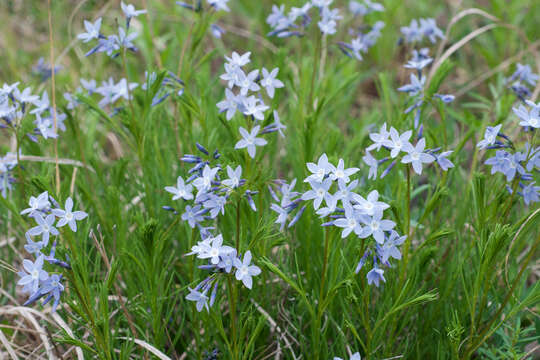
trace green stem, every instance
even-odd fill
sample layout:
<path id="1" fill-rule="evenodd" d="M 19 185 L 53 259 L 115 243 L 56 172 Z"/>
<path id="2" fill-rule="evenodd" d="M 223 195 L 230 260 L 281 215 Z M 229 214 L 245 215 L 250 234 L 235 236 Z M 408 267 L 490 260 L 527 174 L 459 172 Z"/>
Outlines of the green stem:
<path id="1" fill-rule="evenodd" d="M 235 292 L 233 288 L 233 285 L 231 281 L 231 273 L 227 278 L 227 285 L 229 296 L 229 307 L 231 323 L 232 338 L 231 341 L 232 355 L 232 359 L 236 360 L 238 358 L 237 353 L 237 340 L 236 317 L 236 305 Z"/>
<path id="2" fill-rule="evenodd" d="M 475 342 L 468 346 L 462 359 L 468 359 L 472 354 L 481 344 L 485 342 L 490 335 L 495 331 L 498 326 L 490 332 L 490 329 L 495 321 L 500 317 L 505 307 L 509 301 L 512 296 L 517 285 L 529 263 L 533 257 L 540 242 L 540 236 L 538 236 L 535 241 L 534 245 L 530 249 L 526 259 L 521 268 L 518 274 L 514 280 L 510 289 L 503 301 L 497 312 L 483 329 L 478 336 L 479 340 Z"/>
<path id="3" fill-rule="evenodd" d="M 411 207 L 411 180 L 410 167 L 407 163 L 406 167 L 407 189 L 407 200 L 406 217 L 405 232 L 407 236 L 404 244 L 403 251 L 403 262 L 401 266 L 400 279 L 400 283 L 403 284 L 405 277 L 405 273 L 408 265 L 410 245 L 412 240 L 410 235 Z"/>

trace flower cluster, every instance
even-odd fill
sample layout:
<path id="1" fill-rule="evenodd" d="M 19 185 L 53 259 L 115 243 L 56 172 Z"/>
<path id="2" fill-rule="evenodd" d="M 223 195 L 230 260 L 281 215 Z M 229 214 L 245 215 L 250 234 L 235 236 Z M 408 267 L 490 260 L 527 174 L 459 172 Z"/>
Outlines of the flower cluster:
<path id="1" fill-rule="evenodd" d="M 272 27 L 272 31 L 267 35 L 283 38 L 295 36 L 303 36 L 306 29 L 312 22 L 310 14 L 310 9 L 318 9 L 319 19 L 317 24 L 322 34 L 332 35 L 336 33 L 337 21 L 342 18 L 338 9 L 331 9 L 330 6 L 334 0 L 312 0 L 307 2 L 301 7 L 292 7 L 286 15 L 284 5 L 279 6 L 273 5 L 271 14 L 267 17 L 266 22 Z"/>
<path id="2" fill-rule="evenodd" d="M 213 227 L 204 225 L 204 221 L 210 221 L 225 213 L 225 207 L 231 195 L 237 193 L 247 200 L 250 207 L 253 211 L 257 211 L 252 195 L 258 194 L 256 191 L 240 190 L 246 184 L 246 180 L 242 178 L 242 168 L 239 164 L 236 168 L 227 165 L 226 170 L 228 178 L 222 180 L 220 174 L 222 169 L 220 164 L 212 165 L 214 161 L 218 160 L 221 156 L 217 150 L 212 154 L 204 147 L 197 143 L 197 149 L 201 152 L 201 156 L 189 154 L 183 156 L 181 160 L 195 165 L 188 172 L 191 176 L 185 180 L 179 175 L 176 186 L 168 186 L 164 189 L 173 195 L 172 200 L 192 201 L 192 205 L 186 205 L 185 210 L 181 217 L 192 228 L 198 227 L 202 239 L 197 245 L 193 246 L 189 255 L 195 255 L 200 259 L 208 259 L 209 264 L 200 266 L 201 269 L 211 271 L 212 274 L 195 287 L 186 298 L 191 301 L 195 301 L 197 310 L 201 311 L 203 307 L 209 308 L 213 305 L 218 287 L 220 274 L 230 274 L 235 269 L 236 279 L 243 282 L 250 290 L 252 286 L 252 276 L 258 275 L 261 271 L 257 266 L 251 264 L 251 251 L 247 250 L 242 261 L 238 249 L 223 245 L 223 238 L 221 234 L 213 236 L 211 231 Z M 173 207 L 166 206 L 165 209 L 177 212 Z M 209 298 L 206 294 L 213 288 Z"/>
<path id="3" fill-rule="evenodd" d="M 401 27 L 401 32 L 404 36 L 405 42 L 410 43 L 421 42 L 423 39 L 425 37 L 429 39 L 431 43 L 436 44 L 437 38 L 444 39 L 445 37 L 443 33 L 437 26 L 435 19 L 431 18 L 422 18 L 418 20 L 413 18 L 409 26 Z"/>
<path id="4" fill-rule="evenodd" d="M 340 49 L 345 55 L 349 57 L 354 58 L 360 61 L 363 60 L 362 53 L 366 53 L 371 47 L 375 45 L 378 39 L 381 35 L 381 31 L 385 25 L 383 21 L 377 21 L 371 28 L 367 33 L 363 33 L 360 29 L 358 32 L 353 31 L 352 33 L 356 36 L 351 42 L 352 43 L 339 42 L 338 45 Z"/>
<path id="5" fill-rule="evenodd" d="M 311 174 L 303 180 L 312 188 L 301 194 L 293 190 L 296 183 L 296 179 L 289 184 L 281 181 L 279 189 L 282 195 L 281 201 L 270 186 L 269 190 L 272 196 L 279 204 L 272 204 L 270 208 L 279 214 L 275 223 L 281 224 L 281 230 L 283 230 L 289 215 L 303 201 L 312 201 L 314 210 L 322 218 L 330 218 L 323 226 L 335 226 L 341 229 L 341 237 L 345 238 L 352 234 L 361 239 L 371 237 L 375 240 L 375 244 L 369 244 L 355 272 L 359 272 L 368 259 L 372 259 L 373 268 L 367 273 L 368 283 L 378 286 L 380 280 L 384 281 L 384 271 L 380 266 L 390 266 L 389 258 L 401 259 L 401 254 L 397 247 L 402 244 L 407 236 L 400 236 L 394 229 L 396 224 L 392 221 L 383 218 L 383 212 L 390 206 L 379 200 L 379 193 L 375 190 L 371 191 L 366 198 L 355 192 L 359 184 L 359 180 L 351 180 L 351 176 L 357 173 L 361 169 L 355 168 L 346 168 L 343 159 L 339 160 L 337 166 L 329 162 L 327 156 L 323 153 L 316 163 L 308 163 L 307 167 Z M 289 224 L 289 228 L 296 223 L 305 209 L 305 204 Z"/>
<path id="6" fill-rule="evenodd" d="M 275 185 L 277 186 L 278 192 L 282 195 L 280 200 L 276 193 L 269 184 L 268 189 L 275 203 L 271 205 L 271 210 L 272 210 L 278 213 L 278 217 L 274 223 L 280 224 L 280 231 L 283 231 L 290 214 L 299 207 L 299 203 L 303 200 L 297 197 L 301 194 L 293 190 L 296 184 L 296 178 L 289 184 L 282 180 L 277 180 Z M 295 216 L 292 219 L 289 223 L 288 228 L 293 227 L 300 218 L 305 210 L 306 206 L 302 206 Z"/>
<path id="7" fill-rule="evenodd" d="M 221 212 L 222 216 L 225 212 L 225 206 L 230 196 L 234 192 L 239 192 L 241 187 L 245 186 L 246 180 L 241 178 L 242 174 L 242 168 L 239 164 L 234 170 L 231 166 L 227 165 L 226 169 L 228 178 L 221 181 L 220 173 L 222 170 L 221 165 L 212 166 L 212 162 L 218 160 L 221 156 L 217 150 L 211 155 L 202 145 L 197 144 L 198 150 L 202 153 L 202 157 L 190 154 L 185 155 L 180 159 L 184 162 L 194 164 L 194 166 L 187 172 L 192 175 L 185 180 L 180 175 L 177 179 L 176 187 L 172 186 L 165 187 L 165 190 L 173 195 L 173 201 L 180 199 L 188 201 L 192 201 L 192 205 L 185 205 L 185 211 L 181 216 L 182 220 L 186 221 L 192 229 L 198 227 L 202 234 L 207 234 L 207 228 L 202 223 L 206 220 L 214 220 Z M 257 210 L 254 202 L 252 196 L 258 193 L 255 191 L 245 190 L 242 195 L 246 198 L 253 211 Z M 167 210 L 176 211 L 174 208 L 166 206 Z"/>
<path id="8" fill-rule="evenodd" d="M 330 6 L 334 0 L 312 0 L 307 2 L 301 7 L 292 7 L 286 15 L 284 5 L 279 6 L 273 5 L 271 14 L 267 17 L 266 22 L 271 26 L 272 30 L 268 35 L 283 38 L 295 36 L 304 36 L 307 28 L 312 23 L 311 9 L 318 10 L 319 21 L 317 23 L 319 29 L 323 35 L 334 35 L 337 31 L 337 23 L 342 17 L 339 13 L 339 9 L 331 9 Z M 357 30 L 350 30 L 350 34 L 354 36 L 351 43 L 342 42 L 338 42 L 338 46 L 345 55 L 358 60 L 362 60 L 362 53 L 366 53 L 369 48 L 373 46 L 381 35 L 381 31 L 385 24 L 381 21 L 377 21 L 373 26 L 369 28 L 367 32 L 362 31 L 366 28 L 365 24 Z M 349 6 L 349 11 L 353 17 L 364 16 L 370 13 L 384 11 L 384 7 L 380 4 L 367 0 L 362 3 L 355 1 L 350 1 Z"/>
<path id="9" fill-rule="evenodd" d="M 234 273 L 235 278 L 243 283 L 248 289 L 252 289 L 252 277 L 260 274 L 261 270 L 258 266 L 251 264 L 252 258 L 251 251 L 247 250 L 242 259 L 241 254 L 238 254 L 237 250 L 229 246 L 223 245 L 223 238 L 221 234 L 215 236 L 209 235 L 195 245 L 187 255 L 195 255 L 200 259 L 208 259 L 209 264 L 198 267 L 211 272 L 211 274 L 191 290 L 185 299 L 196 302 L 196 307 L 199 312 L 205 307 L 208 310 L 214 304 L 219 285 L 219 282 L 223 275 Z M 212 290 L 210 296 L 207 295 L 211 288 Z"/>
<path id="10" fill-rule="evenodd" d="M 66 118 L 65 114 L 55 114 L 49 100 L 48 94 L 45 90 L 40 96 L 33 94 L 31 88 L 27 87 L 21 92 L 18 87 L 19 83 L 10 84 L 4 84 L 0 91 L 0 128 L 8 128 L 16 131 L 21 125 L 26 116 L 30 116 L 34 118 L 33 124 L 36 126 L 31 133 L 27 133 L 28 138 L 37 143 L 37 136 L 41 136 L 45 139 L 54 138 L 58 137 L 57 130 L 65 131 L 66 129 L 64 122 Z"/>
<path id="11" fill-rule="evenodd" d="M 386 123 L 381 127 L 379 132 L 373 132 L 369 135 L 373 143 L 366 148 L 366 154 L 363 158 L 364 162 L 370 167 L 368 178 L 373 179 L 377 179 L 378 167 L 382 164 L 394 158 L 391 163 L 381 174 L 380 178 L 384 178 L 392 169 L 399 159 L 401 163 L 410 164 L 417 175 L 422 174 L 423 165 L 436 162 L 444 172 L 455 165 L 447 158 L 453 151 L 445 151 L 440 154 L 441 148 L 430 149 L 426 149 L 426 143 L 420 131 L 417 142 L 414 146 L 410 141 L 413 131 L 409 130 L 400 134 L 393 126 L 388 132 Z M 389 156 L 377 161 L 369 152 L 376 149 L 377 153 L 381 148 L 390 152 Z M 401 152 L 405 154 L 400 157 Z"/>
<path id="12" fill-rule="evenodd" d="M 529 65 L 525 65 L 518 63 L 515 71 L 510 77 L 506 79 L 506 82 L 510 84 L 510 88 L 516 95 L 522 101 L 531 96 L 531 92 L 530 87 L 535 87 L 537 82 L 539 78 L 539 75 L 533 73 L 531 68 Z"/>
<path id="13" fill-rule="evenodd" d="M 16 155 L 8 152 L 4 157 L 0 157 L 0 193 L 4 198 L 7 196 L 7 192 L 12 189 L 12 184 L 16 181 L 12 175 L 13 170 L 18 164 Z"/>
<path id="14" fill-rule="evenodd" d="M 540 170 L 540 147 L 535 147 L 534 140 L 532 145 L 527 141 L 523 151 L 516 151 L 514 144 L 508 136 L 501 132 L 502 123 L 494 127 L 488 126 L 485 131 L 484 138 L 476 144 L 479 149 L 496 150 L 495 156 L 488 158 L 484 163 L 491 166 L 491 175 L 500 172 L 506 177 L 506 181 L 510 183 L 514 182 L 513 186 L 507 185 L 507 189 L 511 193 L 517 190 L 517 185 L 521 190 L 516 193 L 522 196 L 526 205 L 540 201 L 540 186 L 535 186 L 535 183 L 532 172 Z M 540 126 L 540 103 L 536 104 L 528 100 L 524 100 L 525 105 L 521 103 L 518 108 L 514 107 L 513 110 L 519 119 L 519 125 L 522 126 L 524 131 L 534 133 L 533 139 L 536 139 L 536 135 Z"/>
<path id="15" fill-rule="evenodd" d="M 429 48 L 423 48 L 419 50 L 413 50 L 413 56 L 404 67 L 410 69 L 416 70 L 416 73 L 410 73 L 410 84 L 405 85 L 397 89 L 398 91 L 408 93 L 414 103 L 405 109 L 404 113 L 407 114 L 416 109 L 414 120 L 414 129 L 418 128 L 421 114 L 422 106 L 426 100 L 424 93 L 426 79 L 423 75 L 423 69 L 427 66 L 432 63 L 433 59 L 429 55 Z M 435 94 L 434 97 L 439 98 L 443 103 L 448 104 L 454 100 L 454 96 L 449 94 Z"/>
<path id="16" fill-rule="evenodd" d="M 62 283 L 62 274 L 58 272 L 50 273 L 43 269 L 44 261 L 64 269 L 72 269 L 68 263 L 55 258 L 56 244 L 56 239 L 49 250 L 49 255 L 45 255 L 44 251 L 49 245 L 50 236 L 59 236 L 59 228 L 68 225 L 73 232 L 77 232 L 77 222 L 87 217 L 86 213 L 82 211 L 73 211 L 73 200 L 68 196 L 63 210 L 60 207 L 53 197 L 49 196 L 47 191 L 36 197 L 31 197 L 29 201 L 29 208 L 23 210 L 20 215 L 26 215 L 34 219 L 37 225 L 26 232 L 27 243 L 24 247 L 27 252 L 34 255 L 35 261 L 23 259 L 23 271 L 18 273 L 20 278 L 17 284 L 23 286 L 23 292 L 28 293 L 29 297 L 24 306 L 28 305 L 45 296 L 44 305 L 54 298 L 53 311 L 55 311 L 59 303 L 61 294 L 64 290 Z M 41 237 L 40 241 L 32 241 L 35 236 Z"/>
<path id="17" fill-rule="evenodd" d="M 84 24 L 86 32 L 79 34 L 77 38 L 86 43 L 96 39 L 98 44 L 85 54 L 88 56 L 100 52 L 104 52 L 112 58 L 119 56 L 122 49 L 127 49 L 133 51 L 137 51 L 137 49 L 133 43 L 133 40 L 139 35 L 135 32 L 129 33 L 131 19 L 147 12 L 144 10 L 136 10 L 132 4 L 127 5 L 121 2 L 121 7 L 125 17 L 126 17 L 126 27 L 118 27 L 118 34 L 113 34 L 105 37 L 100 31 L 101 30 L 102 18 L 98 18 L 94 23 L 85 20 Z"/>
<path id="18" fill-rule="evenodd" d="M 133 99 L 133 91 L 139 87 L 143 90 L 148 91 L 154 87 L 158 77 L 156 72 L 145 72 L 145 82 L 141 85 L 135 82 L 128 82 L 124 77 L 117 82 L 111 77 L 106 81 L 102 81 L 101 86 L 97 86 L 96 80 L 92 80 L 81 79 L 81 86 L 77 88 L 74 95 L 68 92 L 64 93 L 64 98 L 68 101 L 67 108 L 71 110 L 80 104 L 76 96 L 83 94 L 89 96 L 94 94 L 98 94 L 102 97 L 98 103 L 101 108 L 108 106 L 114 106 L 119 99 L 129 100 Z M 121 7 L 126 19 L 126 27 L 118 27 L 118 35 L 114 34 L 106 37 L 100 32 L 102 22 L 102 18 L 98 18 L 94 23 L 85 20 L 84 24 L 86 32 L 79 34 L 78 37 L 82 42 L 86 43 L 96 39 L 99 43 L 89 51 L 86 56 L 100 52 L 104 52 L 112 58 L 118 57 L 123 49 L 132 51 L 138 51 L 133 42 L 137 36 L 137 32 L 129 33 L 131 19 L 147 12 L 144 10 L 136 10 L 133 5 L 127 5 L 122 2 Z M 163 78 L 157 89 L 153 95 L 151 106 L 155 106 L 161 103 L 172 94 L 182 95 L 184 90 L 184 82 L 170 71 Z M 112 116 L 118 112 L 119 108 L 113 108 Z"/>
<path id="19" fill-rule="evenodd" d="M 210 6 L 212 8 L 218 11 L 222 10 L 228 12 L 230 11 L 228 4 L 229 0 L 207 0 L 207 2 Z M 192 5 L 185 2 L 180 1 L 176 1 L 176 4 L 180 6 L 196 12 L 198 12 L 202 11 L 202 1 L 198 0 L 196 5 Z"/>
<path id="20" fill-rule="evenodd" d="M 278 67 L 270 71 L 265 68 L 253 70 L 246 74 L 243 69 L 244 66 L 250 63 L 250 52 L 240 55 L 234 51 L 231 57 L 225 57 L 227 61 L 224 65 L 226 72 L 219 77 L 228 83 L 225 92 L 226 99 L 216 104 L 222 114 L 225 111 L 227 120 L 231 120 L 238 110 L 247 118 L 251 118 L 254 121 L 255 125 L 250 122 L 248 128 L 252 128 L 249 131 L 242 127 L 238 128 L 243 139 L 236 143 L 235 149 L 241 149 L 246 148 L 250 157 L 254 159 L 256 152 L 256 146 L 263 146 L 268 143 L 265 139 L 257 137 L 260 134 L 264 134 L 274 132 L 278 132 L 283 136 L 282 130 L 286 128 L 280 121 L 277 111 L 274 111 L 274 122 L 262 129 L 258 122 L 266 119 L 264 114 L 270 107 L 265 104 L 259 91 L 264 88 L 268 97 L 273 98 L 275 94 L 275 89 L 284 87 L 284 84 L 276 78 L 279 71 Z"/>

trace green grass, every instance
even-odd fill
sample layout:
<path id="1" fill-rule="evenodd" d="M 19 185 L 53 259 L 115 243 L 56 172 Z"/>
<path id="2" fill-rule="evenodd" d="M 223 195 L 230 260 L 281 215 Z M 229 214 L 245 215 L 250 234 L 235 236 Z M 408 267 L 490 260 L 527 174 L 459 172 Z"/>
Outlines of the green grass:
<path id="1" fill-rule="evenodd" d="M 458 9 L 449 5 L 457 2 L 388 0 L 385 12 L 370 15 L 369 22 L 385 21 L 382 37 L 361 63 L 343 56 L 335 43 L 348 40 L 349 17 L 338 25 L 338 34 L 317 45 L 319 35 L 314 25 L 304 38 L 279 39 L 266 37 L 272 0 L 230 0 L 231 13 L 194 14 L 167 0 L 133 1 L 139 9 L 146 3 L 149 14 L 134 21 L 139 52 L 112 59 L 103 54 L 84 57 L 91 45 L 75 41 L 84 20 L 103 16 L 103 31 L 110 34 L 123 19 L 117 1 L 51 1 L 56 64 L 62 66 L 55 78 L 57 107 L 67 114 L 67 131 L 58 138 L 58 157 L 81 161 L 85 166 L 59 165 L 60 184 L 56 181 L 55 162 L 23 161 L 15 173 L 17 182 L 7 198 L 0 197 L 0 242 L 15 239 L 0 248 L 0 259 L 18 270 L 21 266 L 25 233 L 34 223 L 19 214 L 30 198 L 46 190 L 62 204 L 69 195 L 89 215 L 76 234 L 63 230 L 57 250 L 61 257 L 69 256 L 73 271 L 65 271 L 66 288 L 58 314 L 74 332 L 72 337 L 47 320 L 38 320 L 58 357 L 73 345 L 80 346 L 86 357 L 105 359 L 154 358 L 150 352 L 127 338 L 135 338 L 150 344 L 171 358 L 202 359 L 206 351 L 219 350 L 219 359 L 261 359 L 276 356 L 283 359 L 330 359 L 359 351 L 365 359 L 471 359 L 519 359 L 538 342 L 540 289 L 538 279 L 539 203 L 526 207 L 520 198 L 508 194 L 502 174 L 491 175 L 483 161 L 487 155 L 474 147 L 487 125 L 501 124 L 520 149 L 526 138 L 520 134 L 512 108 L 518 101 L 502 81 L 513 72 L 515 62 L 528 63 L 538 73 L 538 46 L 462 95 L 459 90 L 537 42 L 539 3 L 527 1 L 464 1 Z M 498 26 L 467 43 L 443 64 L 433 79 L 429 93 L 461 94 L 451 105 L 425 104 L 421 119 L 428 144 L 454 150 L 451 159 L 456 166 L 445 174 L 433 166 L 413 178 L 409 191 L 405 166 L 399 164 L 385 179 L 367 181 L 367 168 L 362 161 L 372 124 L 387 123 L 403 131 L 412 127 L 412 115 L 403 115 L 407 96 L 395 90 L 407 82 L 409 71 L 402 67 L 412 48 L 397 45 L 400 27 L 419 17 L 435 17 L 443 32 L 455 13 L 474 6 L 500 19 Z M 267 188 L 273 179 L 298 179 L 298 191 L 308 190 L 301 182 L 308 174 L 305 163 L 315 160 L 324 152 L 334 164 L 342 157 L 348 167 L 360 166 L 362 196 L 375 188 L 392 207 L 385 214 L 398 224 L 399 232 L 412 234 L 402 249 L 405 257 L 385 272 L 386 284 L 378 288 L 367 285 L 365 268 L 358 275 L 353 273 L 369 239 L 341 238 L 339 228 L 324 228 L 310 205 L 295 227 L 280 233 Z M 253 290 L 223 280 L 216 303 L 209 312 L 197 312 L 193 303 L 185 300 L 186 293 L 207 275 L 196 267 L 204 262 L 185 255 L 201 236 L 162 205 L 184 208 L 162 189 L 190 169 L 178 160 L 185 153 L 196 153 L 195 142 L 222 153 L 221 165 L 241 164 L 250 189 L 261 191 L 255 198 L 258 212 L 251 211 L 245 198 L 233 193 L 223 215 L 214 224 L 229 245 L 251 250 L 262 274 L 254 279 Z M 245 120 L 238 115 L 228 123 L 214 105 L 223 98 L 225 84 L 219 80 L 224 60 L 232 51 L 252 51 L 250 69 L 280 67 L 279 77 L 285 84 L 270 104 L 287 127 L 285 139 L 269 135 L 269 145 L 258 149 L 255 160 L 234 148 Z M 49 59 L 47 2 L 8 0 L 0 3 L 0 83 L 21 81 L 21 88 L 31 86 L 34 93 L 51 92 L 52 80 L 43 81 L 30 70 L 40 56 Z M 144 81 L 144 71 L 177 73 L 186 84 L 183 96 L 173 96 L 159 106 L 151 107 L 152 91 L 134 90 L 134 99 L 112 118 L 98 108 L 95 98 L 79 98 L 83 105 L 67 111 L 62 93 L 76 90 L 80 79 Z M 26 358 L 40 340 L 21 317 L 0 313 L 0 329 L 18 351 L 19 358 Z M 16 286 L 17 274 L 3 267 L 0 276 L 2 310 L 26 301 Z M 446 48 L 493 20 L 472 14 L 453 25 Z M 54 158 L 54 140 L 30 142 L 20 130 L 16 137 L 23 154 Z M 13 149 L 12 132 L 0 130 L 0 155 Z M 215 21 L 228 31 L 221 41 L 212 37 L 207 29 Z M 287 8 L 300 2 L 283 0 Z M 341 9 L 349 2 L 334 0 Z M 1 357 L 8 354 L 0 341 Z M 36 351 L 45 358 L 43 346 Z"/>

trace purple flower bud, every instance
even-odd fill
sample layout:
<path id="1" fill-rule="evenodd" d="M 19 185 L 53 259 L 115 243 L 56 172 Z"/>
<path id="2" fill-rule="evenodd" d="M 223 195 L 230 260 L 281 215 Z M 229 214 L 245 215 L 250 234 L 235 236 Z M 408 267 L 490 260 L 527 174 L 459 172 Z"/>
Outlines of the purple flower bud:
<path id="1" fill-rule="evenodd" d="M 306 207 L 305 204 L 298 212 L 291 222 L 289 223 L 288 228 L 290 228 L 296 224 L 296 223 L 300 218 L 304 212 Z"/>
<path id="2" fill-rule="evenodd" d="M 209 152 L 200 144 L 198 142 L 194 145 L 196 145 L 197 149 L 206 155 L 209 156 Z"/>
<path id="3" fill-rule="evenodd" d="M 395 165 L 396 164 L 396 160 L 394 160 L 382 173 L 380 177 L 381 179 L 385 177 L 392 169 Z"/>

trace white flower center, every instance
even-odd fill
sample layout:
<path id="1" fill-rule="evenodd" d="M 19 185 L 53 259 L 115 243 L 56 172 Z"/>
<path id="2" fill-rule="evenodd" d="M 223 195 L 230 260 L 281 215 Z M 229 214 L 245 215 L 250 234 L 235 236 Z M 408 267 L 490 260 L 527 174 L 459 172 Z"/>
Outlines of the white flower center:
<path id="1" fill-rule="evenodd" d="M 210 252 L 210 254 L 212 257 L 216 257 L 219 256 L 219 250 L 215 248 L 212 248 Z"/>
<path id="2" fill-rule="evenodd" d="M 373 208 L 373 204 L 370 202 L 369 202 L 365 204 L 365 209 L 370 210 Z"/>
<path id="3" fill-rule="evenodd" d="M 489 143 L 493 143 L 495 139 L 495 136 L 491 134 L 490 134 L 486 136 L 486 139 Z"/>
<path id="4" fill-rule="evenodd" d="M 338 178 L 343 178 L 345 175 L 343 171 L 342 170 L 338 170 L 335 172 L 335 176 Z"/>
<path id="5" fill-rule="evenodd" d="M 411 152 L 411 158 L 414 160 L 419 160 L 420 156 L 421 155 L 417 152 L 413 152 L 412 154 Z"/>
<path id="6" fill-rule="evenodd" d="M 46 224 L 45 223 L 42 227 L 43 231 L 45 232 L 49 232 L 50 229 L 48 225 Z"/>
<path id="7" fill-rule="evenodd" d="M 352 219 L 349 219 L 349 223 L 348 224 L 350 228 L 352 228 L 356 227 L 356 220 Z"/>
<path id="8" fill-rule="evenodd" d="M 537 127 L 539 123 L 539 119 L 532 117 L 534 118 L 530 118 L 529 122 L 532 127 Z"/>
<path id="9" fill-rule="evenodd" d="M 379 223 L 376 221 L 372 221 L 371 224 L 371 228 L 374 230 L 378 230 L 379 228 Z"/>
<path id="10" fill-rule="evenodd" d="M 34 279 L 38 279 L 39 275 L 39 271 L 37 270 L 33 270 L 31 273 L 32 278 Z"/>
<path id="11" fill-rule="evenodd" d="M 240 272 L 242 276 L 244 276 L 248 274 L 248 270 L 247 266 L 243 265 L 244 266 L 240 267 L 239 272 Z"/>
<path id="12" fill-rule="evenodd" d="M 69 221 L 71 221 L 73 218 L 73 214 L 71 212 L 67 212 L 65 215 L 65 219 Z"/>

